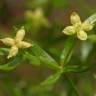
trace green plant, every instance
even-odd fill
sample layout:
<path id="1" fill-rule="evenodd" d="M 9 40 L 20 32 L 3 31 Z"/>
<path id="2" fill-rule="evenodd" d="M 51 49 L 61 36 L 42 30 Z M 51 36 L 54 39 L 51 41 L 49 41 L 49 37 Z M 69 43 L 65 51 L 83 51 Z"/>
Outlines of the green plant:
<path id="1" fill-rule="evenodd" d="M 74 53 L 74 48 L 77 43 L 78 39 L 75 37 L 74 33 L 75 31 L 70 29 L 68 26 L 67 29 L 64 29 L 64 33 L 70 32 L 67 34 L 71 35 L 70 34 L 73 35 L 68 37 L 67 38 L 64 43 L 64 48 L 62 52 L 61 51 L 60 60 L 58 62 L 43 49 L 37 44 L 36 43 L 30 40 L 30 42 L 32 42 L 32 46 L 29 45 L 31 45 L 30 43 L 26 43 L 24 48 L 28 47 L 29 47 L 28 49 L 20 50 L 20 52 L 17 51 L 15 52 L 14 50 L 9 53 L 8 57 L 7 64 L 4 64 L 0 65 L 0 70 L 11 70 L 17 67 L 20 63 L 25 61 L 27 60 L 32 64 L 36 65 L 37 66 L 47 66 L 55 72 L 54 74 L 48 77 L 48 78 L 38 85 L 32 88 L 35 90 L 31 90 L 31 92 L 30 94 L 34 94 L 34 93 L 50 89 L 51 88 L 53 88 L 54 84 L 57 82 L 60 77 L 65 76 L 70 83 L 73 88 L 73 92 L 74 90 L 76 96 L 80 96 L 77 89 L 76 88 L 74 84 L 68 76 L 67 73 L 72 72 L 81 73 L 86 71 L 94 67 L 96 65 L 93 63 L 88 65 L 86 60 L 85 60 L 86 64 L 82 65 L 68 64 L 71 63 L 72 63 L 72 57 Z M 93 26 L 95 26 L 96 16 L 96 14 L 94 14 L 88 18 L 88 19 L 84 21 L 89 23 L 87 25 L 86 23 L 86 28 L 92 29 L 94 27 L 90 28 L 88 27 Z M 7 38 L 8 39 L 4 38 L 6 39 L 1 39 L 1 40 L 4 44 L 11 45 L 13 46 L 14 44 L 13 39 Z M 90 34 L 88 35 L 88 40 L 87 42 L 91 42 L 96 43 L 96 35 L 94 34 Z M 23 96 L 20 90 L 15 88 L 16 89 L 12 89 L 15 95 L 13 96 Z M 10 48 L 0 48 L 0 54 L 3 55 L 7 53 L 8 53 L 9 49 Z M 85 35 L 85 33 L 80 33 L 80 39 L 82 40 L 86 40 L 87 38 Z M 24 29 L 20 29 L 18 33 L 19 34 L 17 39 L 20 37 L 21 39 L 24 31 Z M 76 17 L 72 17 L 73 19 L 72 24 L 76 21 L 77 23 L 79 17 L 77 15 L 73 15 L 78 17 L 74 18 Z M 88 52 L 91 51 L 86 49 L 87 53 L 88 53 L 85 59 L 87 58 L 90 58 L 92 52 Z M 19 48 L 23 48 L 22 45 L 23 47 L 22 43 L 19 43 L 18 39 L 16 45 L 21 44 L 20 46 L 22 46 Z M 86 42 L 87 41 L 82 41 L 81 44 L 86 43 Z M 9 57 L 12 57 L 12 58 L 9 59 Z M 92 63 L 92 61 L 89 62 Z M 94 48 L 93 45 L 92 47 Z M 83 48 L 82 51 L 84 50 Z M 86 45 L 85 47 L 87 47 Z M 16 53 L 18 52 L 18 54 Z M 82 55 L 84 55 L 83 53 Z M 14 57 L 12 56 L 16 56 Z M 27 95 L 29 96 L 31 95 Z M 72 31 L 72 34 L 71 33 Z M 79 39 L 79 36 L 78 37 Z M 58 53 L 57 54 L 58 56 Z M 86 56 L 86 53 L 85 54 Z"/>
<path id="2" fill-rule="evenodd" d="M 64 0 L 18 0 L 5 0 L 1 0 L 0 3 L 0 96 L 95 96 L 96 92 L 96 54 L 96 9 L 94 5 L 91 0 L 86 1 L 82 0 L 76 0 L 72 1 Z M 81 19 L 86 17 L 89 17 L 84 20 Z M 67 19 L 71 21 L 71 25 L 67 23 L 70 23 Z M 72 13 L 73 10 L 78 11 Z M 77 13 L 81 14 L 81 18 Z M 72 12 L 71 17 L 69 14 Z M 91 17 L 90 14 L 94 14 Z M 12 25 L 14 25 L 13 27 L 12 29 Z M 66 27 L 67 24 L 69 25 Z M 26 36 L 25 34 L 26 31 Z"/>

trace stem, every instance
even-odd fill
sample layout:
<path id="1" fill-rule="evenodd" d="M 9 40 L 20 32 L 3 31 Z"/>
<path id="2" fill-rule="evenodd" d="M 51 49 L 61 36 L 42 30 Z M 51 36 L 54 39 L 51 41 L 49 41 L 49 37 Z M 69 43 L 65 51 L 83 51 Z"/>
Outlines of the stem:
<path id="1" fill-rule="evenodd" d="M 75 40 L 76 41 L 74 37 L 70 37 L 65 41 L 64 46 L 64 48 L 61 55 L 60 59 L 60 63 L 62 67 L 63 69 L 64 67 L 70 60 L 73 53 L 73 49 L 75 44 Z"/>
<path id="2" fill-rule="evenodd" d="M 71 86 L 73 88 L 76 95 L 76 96 L 80 96 L 78 91 L 72 80 L 65 74 L 65 76 L 67 80 Z"/>

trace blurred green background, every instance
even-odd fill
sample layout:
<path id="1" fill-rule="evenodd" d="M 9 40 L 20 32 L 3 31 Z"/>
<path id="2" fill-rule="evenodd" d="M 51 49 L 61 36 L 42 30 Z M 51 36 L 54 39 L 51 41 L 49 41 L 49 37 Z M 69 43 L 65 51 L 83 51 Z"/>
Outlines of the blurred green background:
<path id="1" fill-rule="evenodd" d="M 21 27 L 21 26 L 25 26 L 26 32 L 26 38 L 27 38 L 36 42 L 58 61 L 59 57 L 64 46 L 64 42 L 67 37 L 66 35 L 62 34 L 62 29 L 63 31 L 64 27 L 70 24 L 70 14 L 75 11 L 81 16 L 83 22 L 83 20 L 84 20 L 91 15 L 96 12 L 96 0 L 0 0 L 0 38 L 7 36 L 11 36 L 15 34 L 17 29 Z M 26 61 L 18 66 L 16 69 L 9 71 L 0 71 L 0 96 L 76 96 L 73 90 L 72 83 L 71 85 L 69 80 L 65 76 L 61 77 L 59 81 L 56 83 L 52 89 L 44 90 L 46 91 L 36 93 L 35 95 L 33 94 L 34 88 L 34 86 L 40 83 L 41 82 L 51 74 L 55 73 L 54 72 L 45 66 L 35 66 L 30 64 Z M 71 78 L 74 83 L 76 88 L 79 92 L 80 96 L 95 96 L 96 94 L 96 69 L 94 66 L 93 68 L 86 72 L 78 73 L 68 73 L 67 75 Z M 80 43 L 80 41 L 79 40 L 77 46 L 76 44 L 76 49 L 71 61 L 70 62 L 75 64 L 79 64 L 81 65 L 86 63 L 87 64 L 90 62 L 96 64 L 96 44 L 89 42 Z M 40 19 L 31 21 L 30 16 L 27 14 L 26 16 L 26 12 L 30 11 L 35 12 L 37 8 L 41 8 L 43 11 L 39 14 L 43 14 L 42 15 Z M 4 58 L 5 57 L 0 57 L 0 63 L 2 63 L 6 62 Z M 88 54 L 87 58 L 84 54 L 84 53 L 87 49 Z M 41 20 L 45 20 L 46 22 L 45 23 Z"/>

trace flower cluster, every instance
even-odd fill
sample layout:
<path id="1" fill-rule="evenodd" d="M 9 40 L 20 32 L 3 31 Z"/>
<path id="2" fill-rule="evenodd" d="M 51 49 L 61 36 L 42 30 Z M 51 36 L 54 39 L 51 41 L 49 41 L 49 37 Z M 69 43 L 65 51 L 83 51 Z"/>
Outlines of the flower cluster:
<path id="1" fill-rule="evenodd" d="M 93 25 L 86 21 L 82 23 L 80 18 L 78 14 L 75 12 L 73 12 L 70 18 L 72 25 L 67 27 L 63 30 L 63 33 L 67 35 L 72 35 L 77 34 L 77 37 L 81 40 L 85 40 L 87 39 L 87 35 L 86 31 L 88 31 L 92 30 L 93 26 Z M 11 49 L 10 49 L 8 57 L 7 57 L 8 59 L 17 55 L 19 47 L 20 48 L 28 48 L 32 46 L 32 44 L 24 41 L 22 41 L 25 35 L 25 32 L 24 27 L 21 27 L 20 31 L 19 29 L 18 31 L 15 38 L 14 39 L 10 38 L 8 38 L 0 39 L 0 41 L 2 41 L 5 45 L 10 46 L 11 46 Z M 30 12 L 27 12 L 26 15 L 31 18 L 36 22 L 37 22 L 41 23 L 46 24 L 48 23 L 47 19 L 44 18 L 43 14 L 41 9 L 37 9 L 34 13 Z"/>

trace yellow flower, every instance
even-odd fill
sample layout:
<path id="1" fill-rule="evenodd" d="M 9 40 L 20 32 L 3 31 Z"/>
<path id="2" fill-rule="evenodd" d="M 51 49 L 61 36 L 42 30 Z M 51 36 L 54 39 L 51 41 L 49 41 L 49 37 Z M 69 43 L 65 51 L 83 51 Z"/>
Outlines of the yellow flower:
<path id="1" fill-rule="evenodd" d="M 92 30 L 93 26 L 93 25 L 88 22 L 84 22 L 82 23 L 80 18 L 78 14 L 75 12 L 74 11 L 71 15 L 70 19 L 71 21 L 72 26 L 70 26 L 66 27 L 63 31 L 64 34 L 68 35 L 72 35 L 77 34 L 77 37 L 81 40 L 86 40 L 87 39 L 87 35 L 86 31 L 88 31 Z"/>
<path id="2" fill-rule="evenodd" d="M 18 31 L 15 38 L 14 39 L 10 38 L 8 38 L 0 39 L 5 45 L 10 46 L 11 46 L 11 49 L 10 49 L 8 57 L 7 56 L 8 59 L 12 57 L 17 55 L 19 47 L 20 48 L 27 48 L 32 46 L 33 45 L 27 42 L 23 41 L 22 41 L 25 35 L 25 32 L 24 27 L 21 27 L 20 31 L 19 29 Z"/>
<path id="3" fill-rule="evenodd" d="M 29 10 L 30 11 L 26 11 L 25 15 L 28 19 L 32 20 L 35 27 L 42 26 L 40 25 L 45 26 L 49 26 L 49 22 L 45 17 L 42 9 L 40 8 L 38 8 L 33 12 Z"/>

